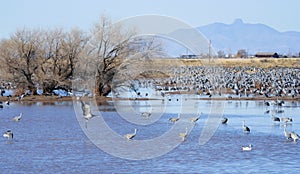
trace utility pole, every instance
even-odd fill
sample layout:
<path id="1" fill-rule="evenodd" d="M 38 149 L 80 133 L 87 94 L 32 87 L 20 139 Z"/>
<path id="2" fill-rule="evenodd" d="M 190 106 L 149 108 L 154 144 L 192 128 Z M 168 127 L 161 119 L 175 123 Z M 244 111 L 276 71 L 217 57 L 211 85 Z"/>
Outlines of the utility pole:
<path id="1" fill-rule="evenodd" d="M 209 63 L 211 60 L 211 40 L 209 40 L 208 54 L 209 58 Z"/>

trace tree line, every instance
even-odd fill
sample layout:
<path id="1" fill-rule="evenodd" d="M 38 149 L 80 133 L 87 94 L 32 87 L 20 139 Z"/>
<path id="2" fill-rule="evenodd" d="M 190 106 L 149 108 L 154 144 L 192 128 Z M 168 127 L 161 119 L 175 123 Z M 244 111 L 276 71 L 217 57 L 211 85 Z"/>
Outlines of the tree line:
<path id="1" fill-rule="evenodd" d="M 18 30 L 11 35 L 9 39 L 2 39 L 0 43 L 0 66 L 3 80 L 11 82 L 17 86 L 17 88 L 30 90 L 33 95 L 37 94 L 37 88 L 42 89 L 44 94 L 51 93 L 56 89 L 72 90 L 72 81 L 76 80 L 80 81 L 94 76 L 95 94 L 99 96 L 105 96 L 113 89 L 113 77 L 119 71 L 121 67 L 126 69 L 126 65 L 138 64 L 133 68 L 142 68 L 138 65 L 141 60 L 153 55 L 162 52 L 161 45 L 150 38 L 138 38 L 134 29 L 129 29 L 117 24 L 113 24 L 109 17 L 102 16 L 99 21 L 93 25 L 89 32 L 85 32 L 79 29 L 74 29 L 67 31 L 58 28 L 49 30 L 39 29 L 26 29 Z"/>

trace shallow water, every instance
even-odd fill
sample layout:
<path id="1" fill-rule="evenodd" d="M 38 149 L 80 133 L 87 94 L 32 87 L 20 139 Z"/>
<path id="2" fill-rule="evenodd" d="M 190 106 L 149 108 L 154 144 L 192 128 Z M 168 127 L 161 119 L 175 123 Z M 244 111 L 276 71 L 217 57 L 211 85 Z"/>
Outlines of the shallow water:
<path id="1" fill-rule="evenodd" d="M 133 173 L 253 173 L 293 173 L 300 170 L 300 144 L 285 140 L 282 123 L 274 123 L 269 114 L 264 113 L 267 109 L 275 111 L 277 109 L 285 110 L 283 114 L 275 114 L 279 117 L 293 117 L 293 124 L 287 124 L 287 130 L 300 133 L 300 102 L 286 102 L 282 109 L 275 106 L 268 107 L 264 106 L 264 101 L 223 101 L 223 107 L 219 108 L 228 119 L 228 125 L 219 125 L 216 131 L 206 144 L 200 146 L 198 141 L 201 134 L 213 109 L 212 101 L 199 100 L 195 101 L 174 101 L 167 103 L 158 102 L 149 107 L 148 101 L 122 102 L 100 107 L 102 116 L 111 129 L 122 136 L 136 128 L 140 129 L 133 141 L 155 138 L 171 129 L 174 125 L 167 120 L 171 117 L 176 117 L 178 112 L 182 112 L 182 103 L 188 102 L 190 112 L 192 107 L 203 113 L 187 137 L 187 139 L 171 151 L 159 157 L 146 160 L 129 160 L 116 157 L 101 150 L 89 140 L 81 128 L 76 116 L 72 102 L 42 103 L 25 104 L 13 103 L 0 111 L 0 131 L 4 132 L 10 128 L 14 133 L 14 138 L 11 142 L 2 136 L 0 143 L 1 153 L 0 159 L 1 167 L 0 173 L 122 173 L 126 172 Z M 129 109 L 128 103 L 135 110 L 141 112 L 147 111 L 162 112 L 158 118 L 147 118 L 154 123 L 146 125 L 131 124 L 119 115 Z M 246 124 L 251 130 L 250 135 L 242 132 L 242 120 L 245 120 Z M 253 143 L 253 151 L 243 152 L 240 147 Z M 13 122 L 12 117 L 18 114 L 23 111 L 23 119 L 19 122 Z M 92 127 L 93 119 L 86 124 Z M 160 148 L 163 144 L 157 144 L 154 148 Z M 115 112 L 116 105 L 119 112 Z"/>

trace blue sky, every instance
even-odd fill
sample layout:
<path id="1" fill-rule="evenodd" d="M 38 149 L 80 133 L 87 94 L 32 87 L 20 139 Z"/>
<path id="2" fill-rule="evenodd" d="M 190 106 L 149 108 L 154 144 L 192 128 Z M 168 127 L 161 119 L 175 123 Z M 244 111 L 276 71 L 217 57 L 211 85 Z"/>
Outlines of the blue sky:
<path id="1" fill-rule="evenodd" d="M 241 18 L 247 23 L 262 23 L 270 26 L 280 31 L 300 31 L 300 24 L 297 12 L 300 6 L 300 0 L 247 0 L 210 0 L 206 1 L 202 0 L 115 0 L 82 0 L 78 1 L 56 0 L 9 0 L 1 2 L 0 11 L 0 18 L 1 24 L 0 35 L 0 39 L 9 37 L 9 35 L 18 29 L 27 28 L 53 28 L 60 27 L 68 29 L 76 27 L 87 31 L 99 18 L 103 14 L 110 16 L 115 21 L 125 18 L 137 15 L 150 14 L 165 15 L 177 18 L 191 25 L 196 27 L 216 22 L 231 23 L 237 18 Z"/>

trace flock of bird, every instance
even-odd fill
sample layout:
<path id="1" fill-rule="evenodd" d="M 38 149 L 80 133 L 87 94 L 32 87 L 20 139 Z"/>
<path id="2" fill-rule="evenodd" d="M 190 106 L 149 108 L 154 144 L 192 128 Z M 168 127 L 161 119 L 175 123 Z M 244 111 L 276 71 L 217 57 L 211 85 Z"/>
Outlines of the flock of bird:
<path id="1" fill-rule="evenodd" d="M 268 98 L 277 96 L 280 97 L 288 97 L 292 98 L 299 97 L 300 91 L 300 69 L 294 68 L 266 68 L 244 67 L 233 67 L 229 68 L 219 67 L 191 66 L 183 66 L 181 67 L 172 67 L 169 73 L 169 77 L 165 78 L 153 79 L 147 78 L 138 80 L 134 82 L 134 91 L 137 91 L 138 96 L 140 96 L 139 88 L 151 88 L 161 92 L 163 97 L 167 94 L 173 92 L 187 92 L 192 94 L 212 96 L 225 96 L 229 98 L 238 97 L 266 97 Z M 142 97 L 150 97 L 146 95 Z"/>
<path id="2" fill-rule="evenodd" d="M 261 95 L 267 98 L 273 96 L 282 97 L 284 96 L 295 97 L 300 94 L 300 69 L 280 68 L 263 69 L 263 68 L 244 67 L 226 68 L 216 67 L 212 68 L 206 67 L 182 67 L 175 69 L 174 76 L 170 76 L 169 78 L 157 80 L 153 79 L 144 81 L 145 82 L 139 81 L 139 87 L 144 87 L 153 86 L 157 91 L 162 91 L 163 96 L 165 92 L 172 91 L 194 91 L 198 94 L 202 93 L 210 96 L 214 95 L 231 94 L 240 96 Z M 293 118 L 284 117 L 280 118 L 275 116 L 272 114 L 271 119 L 275 122 L 284 122 L 284 135 L 287 140 L 292 140 L 296 142 L 300 139 L 299 135 L 293 131 L 289 133 L 286 129 L 286 123 L 293 122 Z M 91 112 L 91 106 L 80 99 L 83 116 L 86 121 L 86 129 L 89 120 L 97 116 Z M 136 136 L 138 130 L 134 128 L 134 133 L 124 134 L 124 138 L 131 140 Z M 186 131 L 178 134 L 182 141 L 185 141 L 189 133 L 188 128 L 186 128 Z M 2 135 L 10 140 L 14 139 L 12 130 L 8 130 Z M 277 101 L 273 103 L 269 102 L 265 102 L 266 106 L 276 105 L 279 107 L 285 104 L 283 101 Z M 245 121 L 243 119 L 242 126 L 244 133 L 250 133 L 250 128 L 245 125 Z M 13 117 L 12 121 L 19 122 L 22 117 L 22 112 L 17 116 Z M 178 116 L 173 118 L 169 118 L 169 122 L 174 123 L 180 119 L 180 113 Z M 252 150 L 253 145 L 251 144 L 248 146 L 243 146 L 242 150 L 247 151 Z M 198 117 L 190 118 L 191 123 L 195 124 L 200 118 L 200 114 Z M 9 101 L 5 102 L 0 102 L 0 109 L 4 109 L 4 105 L 10 105 Z M 151 113 L 145 112 L 140 115 L 146 118 L 151 117 Z M 220 124 L 227 124 L 229 118 L 223 117 Z M 285 112 L 282 110 L 277 110 L 276 113 L 280 113 Z M 270 110 L 266 110 L 266 114 L 270 114 Z"/>
<path id="3" fill-rule="evenodd" d="M 229 98 L 238 97 L 240 98 L 245 97 L 245 98 L 249 97 L 253 98 L 258 97 L 269 98 L 273 97 L 275 98 L 284 97 L 295 98 L 300 96 L 300 68 L 287 68 L 281 67 L 267 68 L 245 67 L 230 67 L 190 66 L 182 66 L 180 67 L 173 67 L 167 68 L 168 77 L 164 78 L 146 78 L 132 81 L 131 87 L 136 93 L 138 97 L 146 98 L 151 96 L 147 93 L 144 94 L 139 91 L 140 88 L 150 88 L 159 92 L 163 98 L 172 92 L 177 93 L 187 93 L 199 95 L 206 95 L 210 97 L 215 96 L 225 96 Z M 286 123 L 294 121 L 291 118 L 279 118 L 272 115 L 273 121 Z M 299 136 L 294 132 L 290 132 L 288 139 L 292 139 L 296 142 Z M 250 128 L 245 125 L 245 121 L 243 121 L 242 126 L 244 133 L 250 133 Z M 180 118 L 180 114 L 178 117 L 170 118 L 169 121 L 173 123 L 177 122 Z M 253 144 L 241 148 L 244 150 L 252 150 Z M 229 119 L 224 117 L 221 121 L 222 124 L 226 124 Z M 191 122 L 195 123 L 200 117 L 195 118 L 191 118 Z M 285 103 L 282 101 L 281 101 L 274 104 L 281 106 Z M 147 118 L 151 115 L 147 113 L 143 113 L 142 116 Z M 285 111 L 282 110 L 276 110 L 277 115 Z M 179 137 L 186 137 L 185 133 L 180 133 Z M 273 104 L 266 101 L 266 106 L 270 106 Z M 265 113 L 271 113 L 268 109 Z M 168 100 L 171 101 L 170 97 Z"/>
<path id="4" fill-rule="evenodd" d="M 13 132 L 11 131 L 13 130 L 8 129 L 7 131 L 3 133 L 3 137 L 8 138 L 9 141 L 12 141 L 14 136 Z M 13 117 L 12 120 L 12 121 L 19 122 L 22 118 L 23 113 L 21 113 L 18 115 Z M 10 102 L 8 101 L 4 102 L 5 103 L 1 102 L 0 103 L 0 109 L 3 109 L 4 108 L 3 104 L 8 105 L 6 106 L 10 105 Z"/>
<path id="5" fill-rule="evenodd" d="M 293 131 L 291 132 L 287 132 L 286 129 L 286 125 L 288 122 L 292 122 L 293 120 L 292 118 L 284 117 L 280 118 L 273 115 L 271 116 L 272 120 L 276 122 L 283 122 L 284 124 L 284 136 L 285 136 L 287 140 L 292 140 L 295 142 L 300 139 L 299 135 Z M 96 116 L 97 115 L 92 114 L 91 112 L 90 105 L 85 103 L 81 101 L 83 116 L 87 121 Z M 185 132 L 180 132 L 178 135 L 181 140 L 181 141 L 185 141 L 189 133 L 189 131 L 187 127 L 186 128 Z M 124 135 L 125 139 L 129 140 L 133 139 L 136 135 L 138 129 L 135 128 L 133 133 L 129 133 Z M 249 134 L 250 132 L 250 128 L 245 124 L 245 120 L 243 120 L 242 123 L 242 128 L 243 132 Z M 203 113 L 202 112 L 196 117 L 192 117 L 189 119 L 192 124 L 196 124 L 196 123 L 200 118 Z M 179 113 L 178 116 L 169 118 L 168 121 L 172 123 L 175 123 L 181 119 Z M 251 151 L 253 146 L 254 145 L 250 144 L 247 146 L 242 146 L 242 151 Z M 141 117 L 147 118 L 151 116 L 151 113 L 147 112 L 141 112 Z M 221 120 L 221 124 L 227 124 L 228 122 L 228 118 L 223 116 Z M 272 103 L 266 102 L 265 103 L 266 106 L 270 106 L 271 104 Z M 283 102 L 280 102 L 282 103 L 278 105 L 282 106 Z"/>
<path id="6" fill-rule="evenodd" d="M 300 136 L 296 133 L 294 131 L 290 132 L 287 131 L 286 128 L 287 123 L 293 122 L 293 119 L 288 117 L 280 117 L 282 118 L 277 117 L 272 114 L 271 119 L 275 122 L 282 122 L 284 126 L 284 135 L 287 140 L 292 140 L 296 143 L 300 138 Z M 83 116 L 87 121 L 96 116 L 96 115 L 92 114 L 90 109 L 90 105 L 85 103 L 81 100 Z M 180 132 L 177 136 L 182 140 L 180 141 L 185 141 L 189 134 L 189 131 L 187 127 L 186 128 L 185 132 Z M 129 133 L 124 135 L 125 139 L 129 140 L 133 139 L 136 136 L 138 129 L 135 128 L 133 133 Z M 265 102 L 264 104 L 268 107 L 272 105 L 276 105 L 281 106 L 285 103 L 282 101 L 276 101 L 272 103 L 270 102 Z M 242 122 L 242 129 L 244 133 L 249 134 L 251 130 L 250 129 L 245 123 L 245 119 Z M 193 117 L 189 118 L 189 120 L 192 124 L 196 124 L 196 123 L 200 118 L 203 113 L 201 112 L 198 117 Z M 181 118 L 179 113 L 178 116 L 169 118 L 168 121 L 171 123 L 175 123 L 179 121 Z M 254 145 L 250 144 L 247 146 L 242 146 L 242 151 L 251 151 Z M 148 112 L 141 112 L 141 117 L 145 118 L 149 118 L 152 114 Z M 227 124 L 229 119 L 227 117 L 223 116 L 220 121 L 221 124 Z"/>
<path id="7" fill-rule="evenodd" d="M 290 132 L 289 133 L 286 129 L 287 123 L 289 123 L 293 122 L 293 119 L 289 117 L 284 117 L 278 118 L 280 117 L 274 116 L 272 113 L 271 119 L 275 122 L 279 122 L 277 123 L 282 122 L 284 125 L 284 136 L 285 136 L 287 140 L 294 140 L 292 141 L 297 142 L 300 138 L 300 136 L 296 133 L 294 131 Z M 275 104 L 278 108 L 283 106 L 284 105 L 284 101 L 278 101 L 278 100 L 274 102 L 273 103 L 274 106 Z M 268 107 L 272 105 L 272 103 L 269 102 L 265 102 L 265 105 Z M 276 113 L 284 113 L 284 110 L 278 110 L 277 108 Z M 264 113 L 268 113 L 270 112 L 266 112 Z M 267 111 L 269 111 L 268 109 Z"/>

